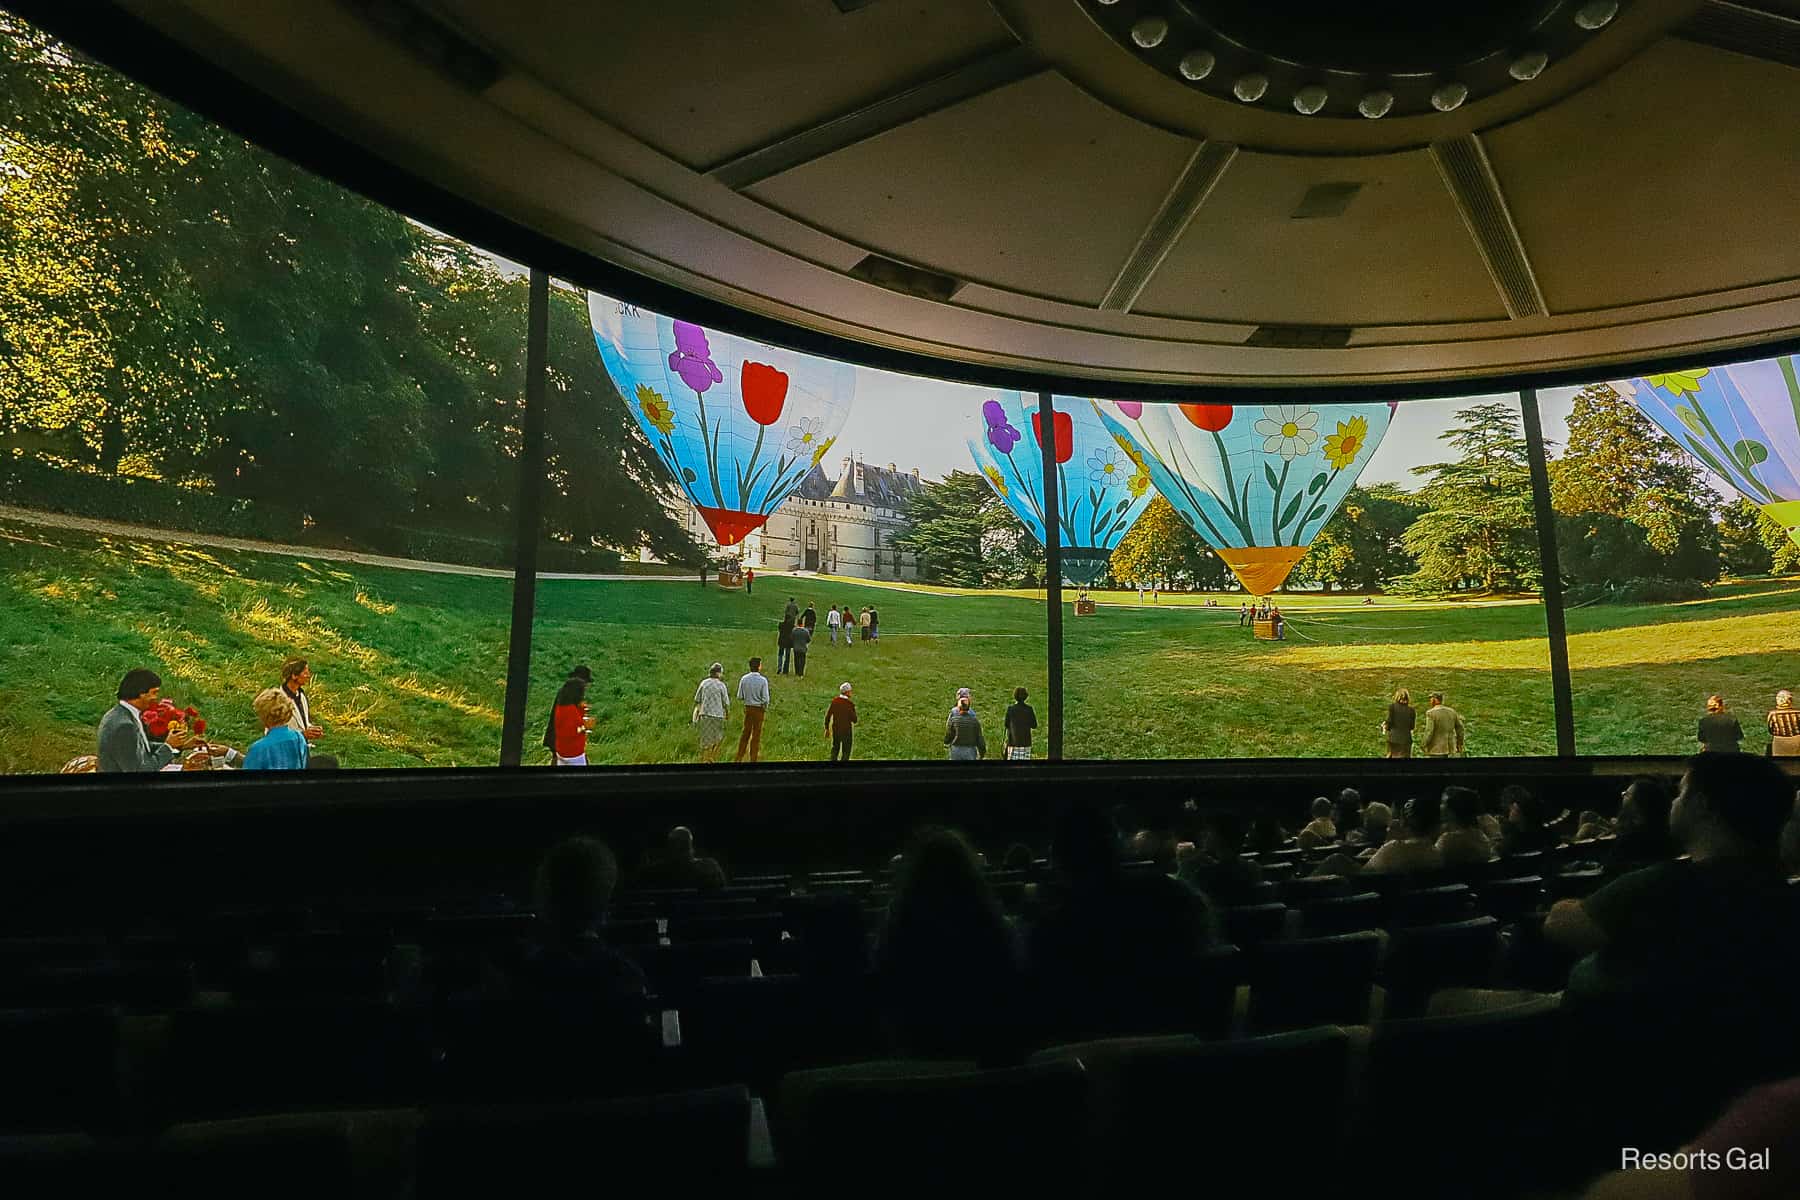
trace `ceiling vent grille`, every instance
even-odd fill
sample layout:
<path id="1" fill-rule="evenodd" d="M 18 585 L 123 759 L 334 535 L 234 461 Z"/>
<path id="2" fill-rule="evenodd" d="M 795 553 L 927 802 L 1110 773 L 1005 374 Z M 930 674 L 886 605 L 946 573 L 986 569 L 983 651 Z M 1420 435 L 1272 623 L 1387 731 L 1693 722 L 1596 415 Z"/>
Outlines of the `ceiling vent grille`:
<path id="1" fill-rule="evenodd" d="M 1252 332 L 1244 344 L 1251 346 L 1287 349 L 1325 349 L 1342 348 L 1348 344 L 1353 331 L 1352 327 L 1296 325 L 1261 325 Z"/>
<path id="2" fill-rule="evenodd" d="M 965 284 L 964 280 L 909 265 L 871 253 L 847 272 L 853 278 L 894 291 L 934 301 L 949 301 Z"/>
<path id="3" fill-rule="evenodd" d="M 1363 185 L 1359 182 L 1342 181 L 1317 184 L 1307 190 L 1300 203 L 1290 215 L 1291 219 L 1317 219 L 1338 217 L 1344 213 L 1355 195 L 1360 191 Z"/>
<path id="4" fill-rule="evenodd" d="M 1099 308 L 1111 311 L 1128 311 L 1182 235 L 1236 154 L 1238 148 L 1232 143 L 1208 141 L 1197 147 L 1103 298 Z"/>
<path id="5" fill-rule="evenodd" d="M 1751 57 L 1800 68 L 1800 19 L 1748 5 L 1717 0 L 1707 0 L 1692 18 L 1673 32 L 1679 37 Z"/>
<path id="6" fill-rule="evenodd" d="M 1431 153 L 1496 286 L 1510 318 L 1546 316 L 1548 308 L 1481 141 L 1475 135 L 1466 135 L 1431 145 Z"/>

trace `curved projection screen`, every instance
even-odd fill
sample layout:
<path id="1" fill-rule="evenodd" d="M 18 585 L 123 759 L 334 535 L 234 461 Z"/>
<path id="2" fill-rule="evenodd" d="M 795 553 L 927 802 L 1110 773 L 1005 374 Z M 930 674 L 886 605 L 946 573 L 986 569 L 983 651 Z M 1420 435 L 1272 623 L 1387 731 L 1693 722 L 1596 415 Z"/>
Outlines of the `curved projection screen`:
<path id="1" fill-rule="evenodd" d="M 1712 695 L 1759 753 L 1799 635 L 1791 618 L 1800 569 L 1800 384 L 1787 357 L 1542 393 L 1548 494 L 1534 490 L 1526 404 L 1513 393 L 1388 404 L 1150 404 L 1027 394 L 889 374 L 703 328 L 553 280 L 548 291 L 544 461 L 524 473 L 528 271 L 299 170 L 0 12 L 0 314 L 0 773 L 193 768 L 476 766 L 499 763 L 522 488 L 542 495 L 523 762 L 598 764 L 1046 757 L 1052 656 L 1061 654 L 1064 758 L 1552 755 L 1558 748 L 1546 588 L 1562 599 L 1578 753 L 1604 755 L 1689 753 Z M 1060 542 L 1062 632 L 1051 632 L 1045 544 Z"/>

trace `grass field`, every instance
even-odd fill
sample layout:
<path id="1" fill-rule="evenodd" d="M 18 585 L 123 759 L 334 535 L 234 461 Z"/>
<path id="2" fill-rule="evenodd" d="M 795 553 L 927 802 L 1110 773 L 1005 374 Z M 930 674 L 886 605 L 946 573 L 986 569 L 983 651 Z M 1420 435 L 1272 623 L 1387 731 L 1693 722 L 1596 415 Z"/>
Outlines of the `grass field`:
<path id="1" fill-rule="evenodd" d="M 201 708 L 220 739 L 242 747 L 256 735 L 248 703 L 290 652 L 313 659 L 315 713 L 329 731 L 323 746 L 349 766 L 492 764 L 498 753 L 510 592 L 508 580 L 370 568 L 0 522 L 0 772 L 46 771 L 93 747 L 93 731 L 126 667 L 149 663 L 164 675 L 168 695 Z M 1378 724 L 1394 687 L 1445 691 L 1469 722 L 1471 755 L 1553 753 L 1552 708 L 1542 607 L 1534 601 L 1417 602 L 1314 596 L 1283 598 L 1291 640 L 1256 644 L 1237 626 L 1236 598 L 1171 597 L 1139 607 L 1135 593 L 1097 593 L 1098 615 L 1065 620 L 1066 755 L 1076 758 L 1379 754 Z M 939 758 L 943 723 L 955 687 L 973 687 L 993 745 L 1011 688 L 1025 685 L 1046 712 L 1042 595 L 968 593 L 763 575 L 754 596 L 700 588 L 696 581 L 541 581 L 535 631 L 527 762 L 544 760 L 538 742 L 551 694 L 573 663 L 593 668 L 591 762 L 694 761 L 690 698 L 709 661 L 722 660 L 733 683 L 751 653 L 775 662 L 775 625 L 786 599 L 880 608 L 883 639 L 846 648 L 816 643 L 806 679 L 774 676 L 765 758 L 823 759 L 823 709 L 842 680 L 856 684 L 859 758 Z M 1721 586 L 1705 601 L 1657 606 L 1581 608 L 1568 614 L 1579 744 L 1584 754 L 1686 753 L 1703 696 L 1719 689 L 1738 707 L 1758 749 L 1761 711 L 1776 688 L 1795 683 L 1800 624 L 1791 619 L 1800 581 L 1772 579 Z"/>

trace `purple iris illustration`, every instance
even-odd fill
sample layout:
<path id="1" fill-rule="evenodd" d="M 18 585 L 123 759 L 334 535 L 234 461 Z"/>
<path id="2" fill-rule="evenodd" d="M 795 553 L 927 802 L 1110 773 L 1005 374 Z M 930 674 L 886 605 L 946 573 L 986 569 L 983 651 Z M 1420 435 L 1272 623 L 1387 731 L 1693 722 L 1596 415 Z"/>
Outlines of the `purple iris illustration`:
<path id="1" fill-rule="evenodd" d="M 705 331 L 699 326 L 690 322 L 676 321 L 672 323 L 677 348 L 669 357 L 669 365 L 696 394 L 703 394 L 712 384 L 724 381 L 722 371 L 712 360 Z"/>
<path id="2" fill-rule="evenodd" d="M 990 400 L 983 404 L 982 411 L 987 427 L 987 439 L 1000 454 L 1008 454 L 1021 438 L 1020 432 L 1008 422 L 1004 407 L 997 401 Z"/>

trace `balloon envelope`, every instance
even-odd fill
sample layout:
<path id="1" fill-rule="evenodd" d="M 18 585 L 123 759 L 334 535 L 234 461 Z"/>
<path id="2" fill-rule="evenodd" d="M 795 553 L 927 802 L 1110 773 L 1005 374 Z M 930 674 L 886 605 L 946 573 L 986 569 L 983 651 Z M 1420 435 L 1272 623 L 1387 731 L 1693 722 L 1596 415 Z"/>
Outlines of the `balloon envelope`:
<path id="1" fill-rule="evenodd" d="M 1790 538 L 1800 545 L 1800 356 L 1789 355 L 1718 367 L 1647 376 L 1611 385 L 1682 447 L 1785 528 Z"/>
<path id="2" fill-rule="evenodd" d="M 787 350 L 654 314 L 590 291 L 588 298 L 591 324 L 604 367 L 670 475 L 701 514 L 721 546 L 734 545 L 763 524 L 829 451 L 848 417 L 857 378 L 852 365 Z"/>
<path id="3" fill-rule="evenodd" d="M 1047 545 L 1043 445 L 1048 441 L 1054 448 L 1062 570 L 1067 580 L 1088 585 L 1104 573 L 1110 554 L 1153 497 L 1149 472 L 1126 454 L 1103 425 L 1089 400 L 1053 395 L 1054 418 L 1049 429 L 1043 429 L 1037 397 L 999 391 L 981 406 L 968 445 L 976 466 L 998 496 L 1043 545 Z"/>
<path id="4" fill-rule="evenodd" d="M 1251 594 L 1267 595 L 1280 586 L 1354 484 L 1392 422 L 1394 406 L 1387 403 L 1336 405 L 1163 405 L 1096 401 L 1094 407 L 1108 430 L 1148 470 L 1159 492 L 1194 530 L 1213 547 Z"/>

